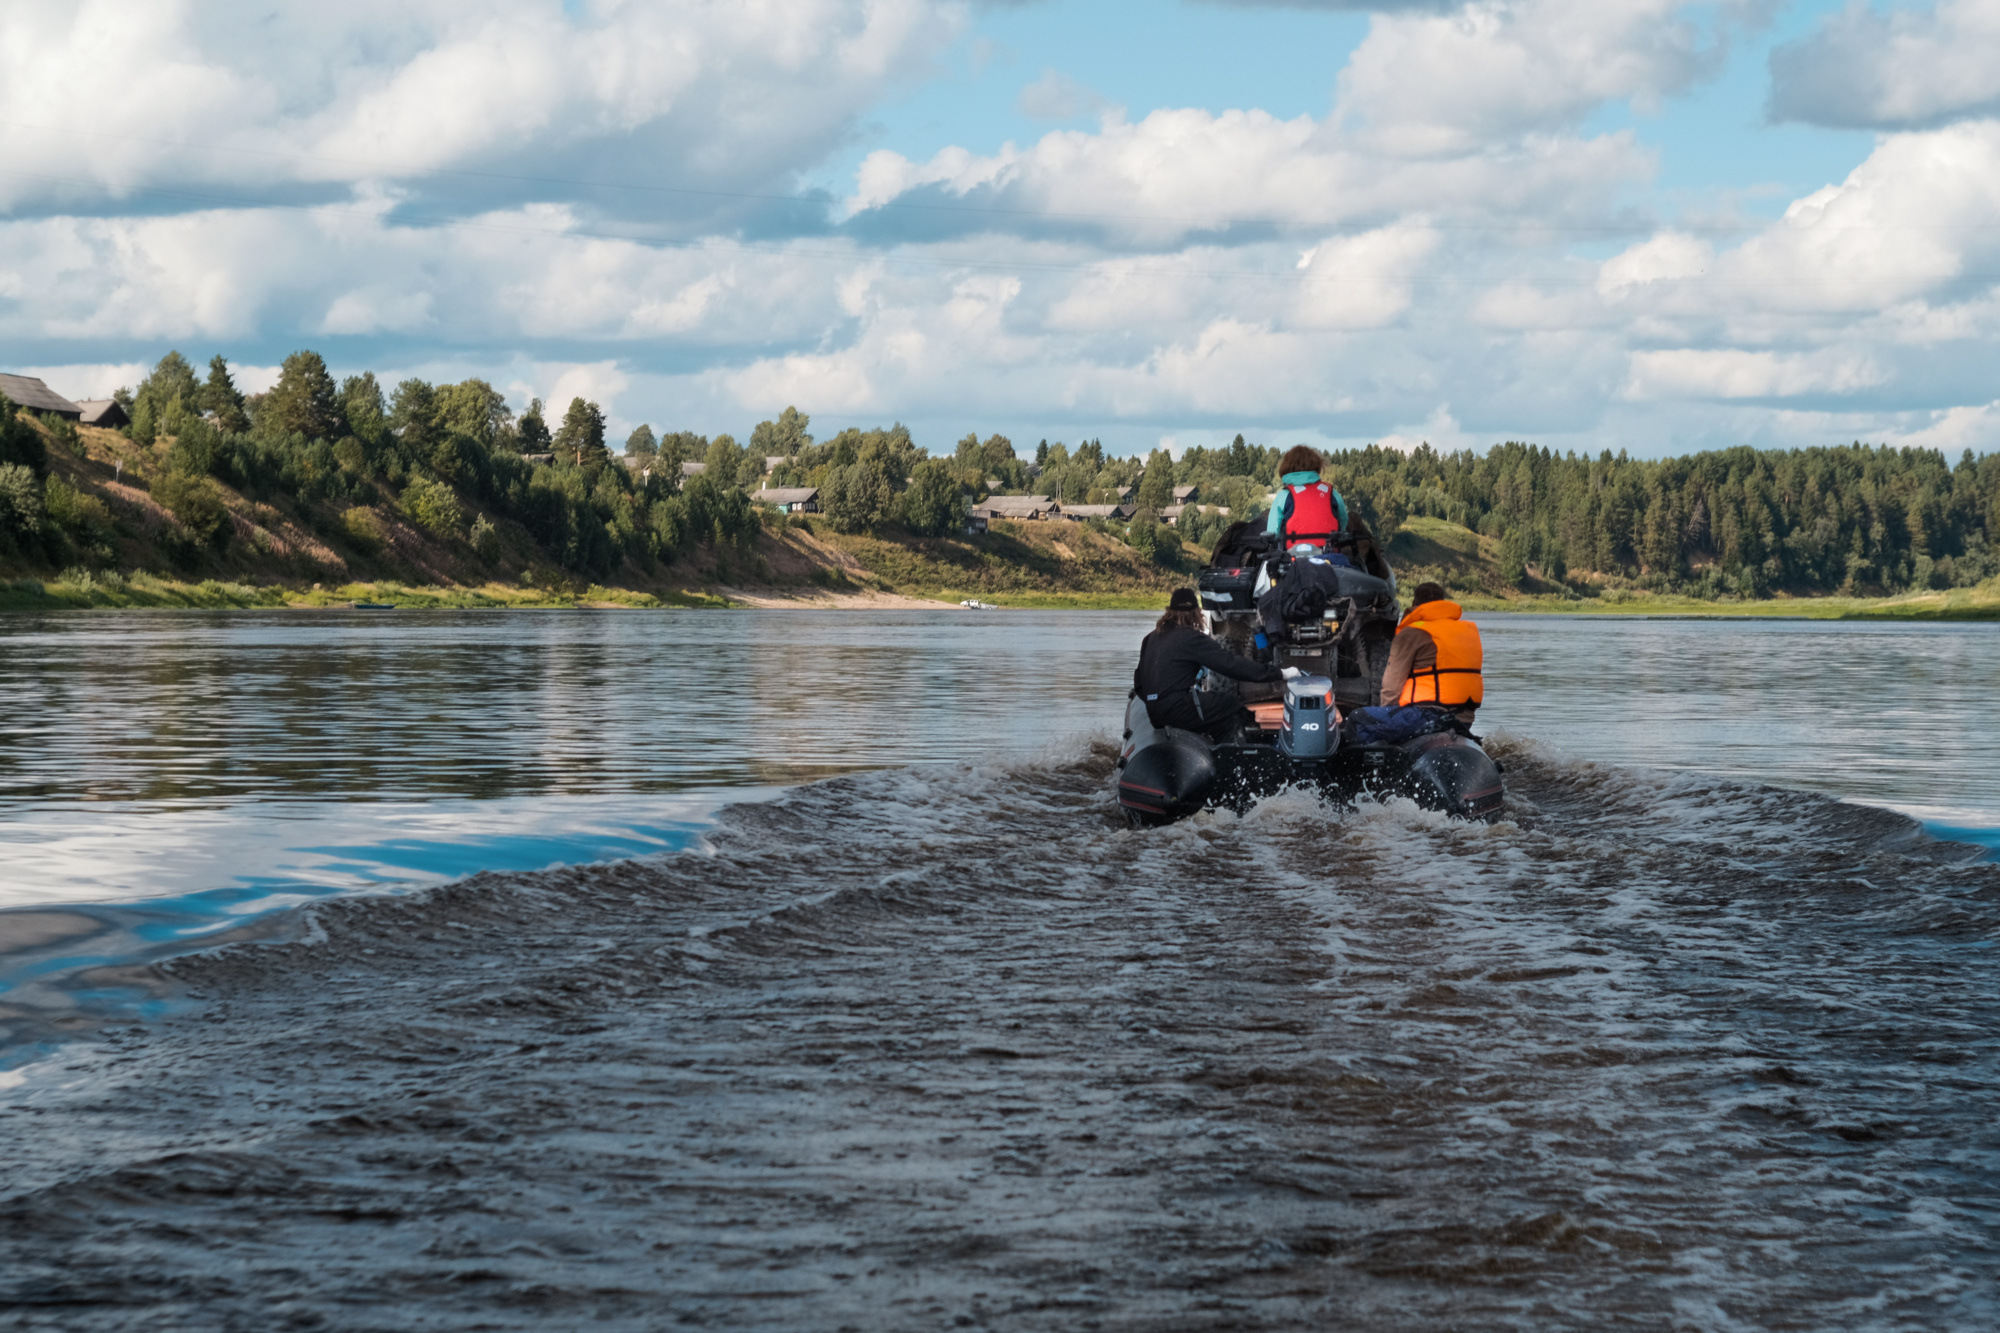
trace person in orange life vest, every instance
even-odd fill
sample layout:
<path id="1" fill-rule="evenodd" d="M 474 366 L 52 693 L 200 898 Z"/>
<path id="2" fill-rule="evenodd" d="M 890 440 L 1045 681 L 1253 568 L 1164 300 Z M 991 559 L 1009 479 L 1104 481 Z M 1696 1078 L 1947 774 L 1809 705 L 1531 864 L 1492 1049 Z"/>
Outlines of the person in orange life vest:
<path id="1" fill-rule="evenodd" d="M 1267 519 L 1267 534 L 1283 536 L 1288 550 L 1303 544 L 1323 549 L 1327 536 L 1347 530 L 1347 510 L 1343 497 L 1322 479 L 1323 458 L 1304 444 L 1289 449 L 1280 460 L 1280 487 Z M 1338 565 L 1352 565 L 1344 554 L 1335 552 L 1325 557 Z"/>
<path id="2" fill-rule="evenodd" d="M 1434 582 L 1425 582 L 1415 590 L 1415 605 L 1400 623 L 1384 674 L 1378 701 L 1380 706 L 1418 704 L 1444 707 L 1464 722 L 1470 723 L 1483 697 L 1483 654 L 1478 630 L 1472 622 L 1463 619 L 1462 607 L 1448 599 L 1445 588 Z"/>

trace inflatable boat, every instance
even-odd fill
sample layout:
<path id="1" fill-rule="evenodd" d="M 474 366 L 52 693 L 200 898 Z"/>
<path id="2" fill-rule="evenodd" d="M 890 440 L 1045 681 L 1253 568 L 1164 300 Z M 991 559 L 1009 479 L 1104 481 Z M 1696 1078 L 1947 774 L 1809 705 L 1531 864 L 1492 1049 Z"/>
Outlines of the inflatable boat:
<path id="1" fill-rule="evenodd" d="M 1143 700 L 1133 696 L 1128 704 L 1116 780 L 1119 805 L 1134 825 L 1167 823 L 1204 809 L 1229 808 L 1241 813 L 1259 798 L 1302 787 L 1344 807 L 1363 795 L 1408 797 L 1422 806 L 1484 823 L 1498 819 L 1505 799 L 1501 770 L 1463 723 L 1442 710 L 1414 714 L 1417 733 L 1388 740 L 1355 724 L 1354 712 L 1375 704 L 1401 612 L 1394 573 L 1364 524 L 1324 544 L 1349 560 L 1330 568 L 1324 558 L 1313 562 L 1313 595 L 1286 599 L 1283 634 L 1260 637 L 1259 599 L 1282 584 L 1305 555 L 1285 551 L 1275 539 L 1238 524 L 1225 533 L 1197 584 L 1208 632 L 1235 654 L 1297 670 L 1280 684 L 1241 682 L 1211 676 L 1203 683 L 1221 705 L 1244 704 L 1253 720 L 1217 742 L 1193 731 L 1153 726 Z"/>

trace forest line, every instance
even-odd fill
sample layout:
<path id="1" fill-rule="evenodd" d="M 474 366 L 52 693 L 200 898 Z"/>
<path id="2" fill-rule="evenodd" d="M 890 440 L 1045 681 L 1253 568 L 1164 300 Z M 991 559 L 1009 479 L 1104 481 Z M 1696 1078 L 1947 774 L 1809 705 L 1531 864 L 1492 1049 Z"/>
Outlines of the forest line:
<path id="1" fill-rule="evenodd" d="M 814 438 L 809 416 L 791 407 L 752 428 L 748 440 L 640 426 L 628 435 L 618 465 L 599 405 L 577 397 L 556 418 L 536 399 L 518 413 L 483 379 L 438 385 L 408 378 L 386 391 L 371 372 L 336 381 L 315 352 L 288 356 L 270 392 L 241 394 L 223 356 L 211 358 L 205 378 L 177 351 L 164 356 L 134 392 L 120 392 L 134 443 L 164 447 L 164 474 L 153 490 L 179 529 L 169 546 L 190 566 L 231 539 L 214 484 L 290 509 L 316 530 L 360 545 L 381 539 L 370 506 L 389 506 L 437 537 L 480 551 L 498 543 L 494 518 L 519 525 L 557 566 L 603 580 L 629 561 L 646 568 L 680 559 L 698 546 L 748 543 L 760 523 L 749 494 L 762 485 L 817 487 L 825 519 L 837 532 L 942 537 L 962 531 L 968 507 L 992 493 L 1045 494 L 1074 505 L 1129 498 L 1138 511 L 1130 521 L 1094 523 L 1170 569 L 1187 563 L 1231 521 L 1258 519 L 1268 502 L 1280 448 L 1246 441 L 1115 458 L 1097 441 L 1039 442 L 1027 457 L 1004 435 L 971 433 L 934 455 L 898 424 Z M 1436 518 L 1498 539 L 1502 582 L 1599 583 L 1694 596 L 1867 595 L 1970 586 L 2000 574 L 2000 454 L 1947 461 L 1938 451 L 1862 444 L 1780 450 L 1740 447 L 1648 461 L 1605 449 L 1593 458 L 1510 441 L 1480 452 L 1365 448 L 1329 452 L 1325 475 L 1385 541 L 1410 517 Z M 58 564 L 101 562 L 114 554 L 110 517 L 48 470 L 37 433 L 22 429 L 10 410 L 0 422 L 0 553 Z M 1199 486 L 1201 505 L 1182 514 L 1177 540 L 1166 540 L 1156 517 L 1183 485 Z"/>

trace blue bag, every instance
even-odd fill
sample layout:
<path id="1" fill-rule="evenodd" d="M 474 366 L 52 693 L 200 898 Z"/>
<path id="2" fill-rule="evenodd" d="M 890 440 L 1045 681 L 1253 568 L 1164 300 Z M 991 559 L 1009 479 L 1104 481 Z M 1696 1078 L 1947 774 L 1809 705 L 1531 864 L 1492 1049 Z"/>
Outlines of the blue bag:
<path id="1" fill-rule="evenodd" d="M 1356 743 L 1362 745 L 1386 745 L 1399 744 L 1437 731 L 1453 729 L 1455 721 L 1448 712 L 1418 705 L 1364 707 L 1349 714 Z"/>

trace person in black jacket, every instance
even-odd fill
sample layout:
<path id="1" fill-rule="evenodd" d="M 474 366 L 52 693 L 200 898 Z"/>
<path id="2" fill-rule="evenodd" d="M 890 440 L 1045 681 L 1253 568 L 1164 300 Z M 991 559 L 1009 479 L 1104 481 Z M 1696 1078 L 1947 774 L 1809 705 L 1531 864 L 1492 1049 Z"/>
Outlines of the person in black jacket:
<path id="1" fill-rule="evenodd" d="M 1165 613 L 1142 643 L 1139 663 L 1134 676 L 1134 690 L 1146 703 L 1148 715 L 1155 726 L 1184 728 L 1220 740 L 1242 720 L 1246 709 L 1233 693 L 1195 693 L 1202 669 L 1239 680 L 1267 682 L 1279 680 L 1286 674 L 1277 667 L 1234 655 L 1204 631 L 1202 613 L 1193 590 L 1182 588 L 1173 593 Z"/>

